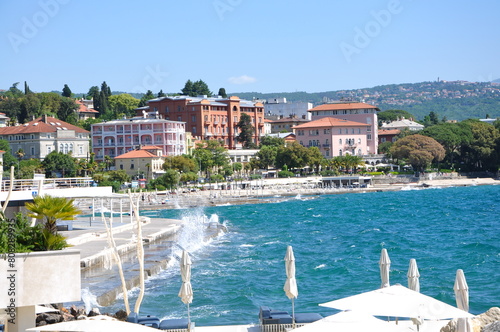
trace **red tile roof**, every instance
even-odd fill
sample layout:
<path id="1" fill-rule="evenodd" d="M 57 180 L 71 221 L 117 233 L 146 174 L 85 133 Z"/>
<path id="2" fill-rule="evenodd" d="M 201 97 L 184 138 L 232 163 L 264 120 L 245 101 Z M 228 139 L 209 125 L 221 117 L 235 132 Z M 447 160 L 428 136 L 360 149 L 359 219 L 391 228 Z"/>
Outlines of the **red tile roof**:
<path id="1" fill-rule="evenodd" d="M 378 136 L 385 135 L 396 135 L 400 134 L 401 131 L 398 129 L 384 130 L 386 129 L 382 129 L 378 130 Z"/>
<path id="2" fill-rule="evenodd" d="M 326 104 L 320 105 L 308 110 L 308 112 L 314 111 L 335 110 L 341 110 L 360 109 L 369 109 L 371 108 L 378 109 L 377 107 L 369 104 L 363 103 L 332 103 L 330 104 Z"/>
<path id="3" fill-rule="evenodd" d="M 312 128 L 325 127 L 350 127 L 357 126 L 355 127 L 364 126 L 371 126 L 368 124 L 341 119 L 326 117 L 303 124 L 292 127 L 294 129 Z"/>
<path id="4" fill-rule="evenodd" d="M 142 158 L 158 158 L 158 156 L 146 150 L 140 149 L 142 150 L 133 150 L 125 153 L 114 158 L 117 159 L 123 159 Z"/>
<path id="5" fill-rule="evenodd" d="M 73 130 L 78 133 L 90 133 L 90 132 L 81 128 L 65 122 L 56 118 L 50 117 L 46 117 L 45 123 L 41 117 L 37 119 L 21 125 L 8 127 L 4 127 L 0 128 L 0 135 L 20 134 L 41 133 L 46 133 L 55 132 L 58 130 L 65 130 L 62 128 L 66 128 L 66 130 Z M 63 129 L 56 129 L 61 128 Z"/>
<path id="6" fill-rule="evenodd" d="M 90 109 L 79 100 L 76 100 L 75 103 L 80 106 L 79 107 L 78 112 L 81 113 L 100 113 L 96 110 L 92 109 Z"/>

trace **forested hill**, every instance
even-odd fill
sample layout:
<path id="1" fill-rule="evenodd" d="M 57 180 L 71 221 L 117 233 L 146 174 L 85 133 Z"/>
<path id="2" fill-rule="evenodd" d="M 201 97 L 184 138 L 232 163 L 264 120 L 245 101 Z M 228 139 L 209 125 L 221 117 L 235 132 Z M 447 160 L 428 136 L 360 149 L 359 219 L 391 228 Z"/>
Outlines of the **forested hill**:
<path id="1" fill-rule="evenodd" d="M 399 109 L 407 111 L 415 116 L 417 120 L 421 120 L 432 111 L 436 113 L 440 119 L 444 117 L 449 120 L 464 120 L 470 118 L 484 118 L 488 116 L 492 118 L 500 118 L 500 83 L 484 82 L 450 81 L 438 81 L 407 84 L 394 84 L 362 89 L 332 91 L 313 93 L 301 92 L 273 93 L 242 92 L 229 94 L 245 99 L 253 100 L 253 98 L 268 99 L 285 97 L 290 102 L 296 101 L 311 102 L 314 106 L 331 101 L 346 100 L 362 101 L 377 106 L 382 110 Z"/>

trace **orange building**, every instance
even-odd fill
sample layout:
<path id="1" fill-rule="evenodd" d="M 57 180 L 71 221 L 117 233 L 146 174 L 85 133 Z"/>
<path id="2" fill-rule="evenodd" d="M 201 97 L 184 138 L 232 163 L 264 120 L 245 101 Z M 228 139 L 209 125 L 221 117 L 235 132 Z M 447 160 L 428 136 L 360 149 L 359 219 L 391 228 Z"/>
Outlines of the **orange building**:
<path id="1" fill-rule="evenodd" d="M 136 109 L 137 115 L 141 116 L 145 113 L 156 114 L 165 120 L 181 121 L 186 123 L 186 132 L 190 132 L 194 140 L 219 140 L 226 148 L 231 149 L 241 148 L 241 144 L 236 139 L 239 133 L 237 125 L 243 112 L 251 117 L 252 125 L 254 128 L 253 143 L 259 144 L 259 137 L 264 135 L 264 106 L 262 103 L 239 99 L 238 97 L 232 96 L 227 98 L 199 96 L 198 97 L 182 96 L 174 96 L 153 99 L 148 101 L 148 106 Z"/>

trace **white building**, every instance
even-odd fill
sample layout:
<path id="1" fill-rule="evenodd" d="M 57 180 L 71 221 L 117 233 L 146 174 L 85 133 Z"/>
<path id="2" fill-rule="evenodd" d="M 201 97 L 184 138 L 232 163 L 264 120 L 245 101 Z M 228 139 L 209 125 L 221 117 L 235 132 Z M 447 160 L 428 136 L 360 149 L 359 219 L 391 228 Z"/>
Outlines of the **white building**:
<path id="1" fill-rule="evenodd" d="M 268 99 L 265 104 L 266 116 L 276 116 L 279 118 L 285 118 L 294 117 L 303 118 L 310 120 L 308 110 L 313 108 L 313 104 L 308 102 L 287 102 L 286 98 L 276 98 L 272 99 Z"/>
<path id="2" fill-rule="evenodd" d="M 92 125 L 91 131 L 92 135 L 92 145 L 96 160 L 100 161 L 104 160 L 104 156 L 108 156 L 114 158 L 123 154 L 129 151 L 135 150 L 143 146 L 148 146 L 153 145 L 161 148 L 162 155 L 169 156 L 174 156 L 181 155 L 186 153 L 186 142 L 185 123 L 183 122 L 153 118 L 141 117 L 109 121 Z"/>
<path id="3" fill-rule="evenodd" d="M 402 118 L 404 119 L 389 122 L 391 123 L 386 123 L 382 124 L 381 129 L 390 130 L 396 129 L 399 130 L 409 129 L 411 131 L 418 131 L 424 129 L 424 125 L 423 125 L 411 120 Z"/>
<path id="4" fill-rule="evenodd" d="M 21 149 L 24 151 L 24 159 L 38 159 L 43 160 L 47 155 L 53 151 L 65 153 L 71 152 L 72 156 L 78 158 L 87 158 L 89 151 L 89 145 L 90 133 L 86 130 L 52 117 L 45 116 L 21 125 L 0 128 L 0 139 L 8 140 L 12 155 Z"/>

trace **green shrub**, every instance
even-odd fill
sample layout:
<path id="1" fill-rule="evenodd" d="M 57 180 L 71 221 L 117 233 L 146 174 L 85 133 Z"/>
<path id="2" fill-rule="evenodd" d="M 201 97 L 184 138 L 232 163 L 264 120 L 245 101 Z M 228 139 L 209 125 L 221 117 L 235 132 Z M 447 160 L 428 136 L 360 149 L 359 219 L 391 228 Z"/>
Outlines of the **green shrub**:
<path id="1" fill-rule="evenodd" d="M 278 172 L 278 176 L 279 178 L 283 178 L 294 177 L 295 175 L 294 173 L 286 170 L 283 170 Z"/>
<path id="2" fill-rule="evenodd" d="M 253 180 L 262 179 L 262 175 L 256 174 L 252 174 L 251 176 L 250 174 L 250 179 Z"/>

